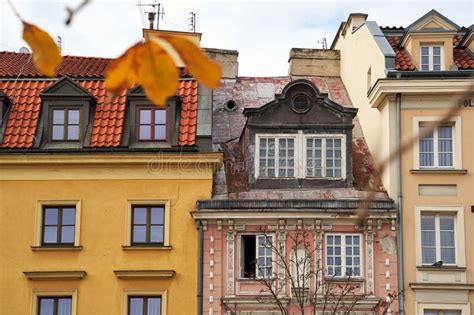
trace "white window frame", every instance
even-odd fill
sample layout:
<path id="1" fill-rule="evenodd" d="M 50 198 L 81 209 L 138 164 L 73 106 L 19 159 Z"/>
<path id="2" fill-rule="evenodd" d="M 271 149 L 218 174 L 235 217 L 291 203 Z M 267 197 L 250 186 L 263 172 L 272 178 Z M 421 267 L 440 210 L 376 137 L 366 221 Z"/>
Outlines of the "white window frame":
<path id="1" fill-rule="evenodd" d="M 434 216 L 435 220 L 435 245 L 436 257 L 434 263 L 438 261 L 442 261 L 441 253 L 440 226 L 440 216 L 448 216 L 453 217 L 454 235 L 454 247 L 455 253 L 454 257 L 455 263 L 447 263 L 443 261 L 443 265 L 450 266 L 456 266 L 456 258 L 457 254 L 456 241 L 456 215 L 451 213 L 435 212 L 423 211 L 420 215 L 420 221 L 422 216 L 427 215 Z M 432 265 L 430 264 L 425 264 L 421 263 L 426 266 Z M 420 222 L 420 233 L 421 231 L 421 220 Z M 420 237 L 421 240 L 421 234 Z M 423 250 L 423 248 L 420 249 Z"/>
<path id="2" fill-rule="evenodd" d="M 238 278 L 241 280 L 250 280 L 254 278 L 251 278 L 243 277 L 243 270 L 244 266 L 242 266 L 242 236 L 255 236 L 255 243 L 256 241 L 255 247 L 256 253 L 255 251 L 256 262 L 257 260 L 255 273 L 255 279 L 261 279 L 264 277 L 260 277 L 258 271 L 258 260 L 259 256 L 258 251 L 258 238 L 261 236 L 265 237 L 265 234 L 259 233 L 242 233 L 238 235 L 238 254 L 239 274 Z M 271 278 L 275 272 L 275 254 L 272 248 L 272 273 Z M 272 238 L 273 247 L 275 244 L 275 234 L 271 233 L 272 234 L 267 234 L 267 236 Z"/>
<path id="3" fill-rule="evenodd" d="M 438 138 L 434 135 L 433 139 L 434 145 L 434 166 L 420 166 L 420 145 L 418 140 L 414 146 L 413 144 L 414 164 L 414 169 L 420 170 L 443 169 L 462 169 L 462 124 L 460 116 L 455 116 L 448 122 L 442 125 L 448 125 L 452 126 L 452 166 L 438 166 L 438 156 L 439 152 L 438 147 Z M 419 138 L 420 134 L 420 127 L 424 125 L 436 126 L 434 132 L 438 132 L 438 127 L 443 126 L 438 123 L 444 118 L 440 116 L 415 116 L 413 119 L 413 133 L 415 137 Z"/>
<path id="4" fill-rule="evenodd" d="M 325 233 L 324 248 L 324 267 L 325 265 L 324 271 L 326 277 L 333 277 L 337 279 L 349 277 L 346 274 L 346 243 L 345 236 L 359 236 L 360 244 L 360 267 L 359 265 L 360 271 L 360 275 L 356 276 L 350 276 L 351 279 L 358 279 L 364 277 L 364 249 L 363 245 L 364 241 L 362 233 Z M 341 276 L 336 276 L 328 274 L 328 269 L 327 260 L 328 256 L 327 252 L 328 246 L 327 247 L 328 242 L 327 240 L 328 236 L 341 236 Z"/>
<path id="5" fill-rule="evenodd" d="M 292 178 L 310 178 L 314 179 L 318 178 L 332 180 L 346 179 L 346 134 L 306 134 L 301 130 L 296 134 L 267 134 L 269 133 L 255 135 L 255 159 L 254 168 L 255 170 L 254 175 L 255 179 Z M 309 176 L 306 175 L 306 158 L 307 156 L 306 151 L 307 145 L 305 140 L 309 138 L 328 139 L 341 139 L 341 177 L 325 177 L 326 156 L 325 158 L 326 150 L 325 140 L 323 142 L 322 163 L 323 173 L 323 177 Z M 259 177 L 260 143 L 260 138 L 275 138 L 275 177 Z M 279 138 L 294 138 L 294 150 L 295 154 L 294 159 L 294 177 L 279 177 L 279 159 L 277 155 L 279 151 Z"/>
<path id="6" fill-rule="evenodd" d="M 161 298 L 161 315 L 166 315 L 167 313 L 167 290 L 146 290 L 124 289 L 123 292 L 122 315 L 128 315 L 128 303 L 129 297 L 138 296 L 160 296 Z"/>
<path id="7" fill-rule="evenodd" d="M 443 71 L 444 69 L 444 45 L 440 43 L 441 44 L 437 44 L 435 43 L 433 44 L 421 44 L 420 47 L 420 70 L 423 71 Z M 439 47 L 440 49 L 440 70 L 434 70 L 434 59 L 433 48 L 435 47 Z M 422 49 L 424 48 L 428 48 L 428 70 L 422 70 L 423 65 L 422 60 L 423 55 L 422 54 Z"/>
<path id="8" fill-rule="evenodd" d="M 464 210 L 463 206 L 435 206 L 432 205 L 428 206 L 416 206 L 415 211 L 415 231 L 417 231 L 416 236 L 416 259 L 418 267 L 428 266 L 423 264 L 422 257 L 421 228 L 421 214 L 429 214 L 452 215 L 454 216 L 455 242 L 455 264 L 447 264 L 443 263 L 443 266 L 451 266 L 464 267 L 466 266 L 465 257 L 464 234 Z M 437 255 L 438 257 L 438 250 L 440 250 L 439 237 L 436 237 Z"/>

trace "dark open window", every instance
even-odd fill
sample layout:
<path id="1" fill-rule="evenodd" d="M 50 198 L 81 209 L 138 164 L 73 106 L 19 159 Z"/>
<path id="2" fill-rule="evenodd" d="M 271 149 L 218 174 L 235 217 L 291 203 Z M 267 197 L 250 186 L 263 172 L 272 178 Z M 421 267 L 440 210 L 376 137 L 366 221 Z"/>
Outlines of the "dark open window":
<path id="1" fill-rule="evenodd" d="M 164 245 L 164 206 L 132 206 L 132 245 Z"/>
<path id="2" fill-rule="evenodd" d="M 128 315 L 161 315 L 161 296 L 129 296 L 128 301 Z"/>
<path id="3" fill-rule="evenodd" d="M 59 297 L 38 297 L 38 315 L 71 315 L 72 311 L 72 297 L 63 296 Z"/>
<path id="4" fill-rule="evenodd" d="M 43 222 L 42 245 L 74 245 L 75 233 L 75 214 L 76 210 L 74 206 L 48 206 L 43 208 Z"/>
<path id="5" fill-rule="evenodd" d="M 241 278 L 269 278 L 273 276 L 273 250 L 272 248 L 273 236 L 269 235 L 241 235 Z"/>
<path id="6" fill-rule="evenodd" d="M 138 141 L 167 141 L 167 110 L 163 108 L 149 107 L 139 107 L 137 111 L 137 125 L 138 129 L 137 131 Z"/>
<path id="7" fill-rule="evenodd" d="M 256 272 L 256 235 L 242 235 L 241 242 L 241 247 L 242 245 L 241 251 L 242 271 L 241 278 L 255 278 Z"/>
<path id="8" fill-rule="evenodd" d="M 80 110 L 76 108 L 77 109 L 56 109 L 56 108 L 51 111 L 51 141 L 79 141 L 80 135 Z"/>

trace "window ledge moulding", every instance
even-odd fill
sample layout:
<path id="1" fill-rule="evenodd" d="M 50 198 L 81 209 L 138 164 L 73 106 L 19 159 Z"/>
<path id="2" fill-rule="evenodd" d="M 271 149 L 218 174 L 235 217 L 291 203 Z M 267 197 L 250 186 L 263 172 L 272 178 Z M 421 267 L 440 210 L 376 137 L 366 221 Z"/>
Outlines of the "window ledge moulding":
<path id="1" fill-rule="evenodd" d="M 410 172 L 412 174 L 458 174 L 463 175 L 468 173 L 467 169 L 411 169 Z"/>
<path id="2" fill-rule="evenodd" d="M 409 283 L 410 288 L 414 290 L 465 290 L 469 290 L 474 291 L 474 283 L 469 284 L 447 283 Z"/>
<path id="3" fill-rule="evenodd" d="M 141 279 L 148 280 L 153 280 L 168 279 L 173 278 L 176 272 L 173 270 L 114 270 L 114 273 L 117 278 L 124 280 L 137 280 Z"/>
<path id="4" fill-rule="evenodd" d="M 422 271 L 466 271 L 466 267 L 452 266 L 439 266 L 441 267 L 435 266 L 419 266 L 418 265 L 417 270 Z"/>
<path id="5" fill-rule="evenodd" d="M 26 277 L 30 280 L 81 280 L 87 275 L 86 271 L 78 270 L 80 271 L 27 271 L 23 272 Z"/>
<path id="6" fill-rule="evenodd" d="M 363 283 L 365 280 L 365 278 L 361 277 L 355 277 L 351 278 L 343 277 L 325 277 L 325 281 L 328 282 L 339 283 L 337 282 L 344 283 Z"/>
<path id="7" fill-rule="evenodd" d="M 122 249 L 125 250 L 162 250 L 167 251 L 172 250 L 172 246 L 142 246 L 126 245 L 122 245 Z"/>
<path id="8" fill-rule="evenodd" d="M 31 246 L 32 250 L 35 251 L 80 251 L 84 248 L 81 246 Z"/>

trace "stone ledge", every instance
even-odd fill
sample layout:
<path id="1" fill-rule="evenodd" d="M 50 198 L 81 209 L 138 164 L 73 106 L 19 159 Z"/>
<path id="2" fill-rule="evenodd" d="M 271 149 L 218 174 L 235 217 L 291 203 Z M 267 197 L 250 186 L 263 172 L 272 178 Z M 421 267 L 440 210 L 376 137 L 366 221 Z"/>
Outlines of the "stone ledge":
<path id="1" fill-rule="evenodd" d="M 80 271 L 27 271 L 23 272 L 26 277 L 30 280 L 79 280 L 83 279 L 86 275 L 86 271 L 78 270 Z"/>
<path id="2" fill-rule="evenodd" d="M 124 280 L 134 280 L 141 279 L 150 280 L 169 279 L 173 277 L 177 273 L 173 270 L 115 270 L 113 271 L 117 278 Z"/>

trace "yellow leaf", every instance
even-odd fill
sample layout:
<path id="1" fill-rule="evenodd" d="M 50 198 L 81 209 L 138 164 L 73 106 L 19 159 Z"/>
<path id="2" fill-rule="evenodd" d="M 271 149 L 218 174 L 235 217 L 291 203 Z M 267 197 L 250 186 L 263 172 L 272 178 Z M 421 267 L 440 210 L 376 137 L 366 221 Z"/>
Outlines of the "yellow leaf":
<path id="1" fill-rule="evenodd" d="M 153 41 L 146 41 L 141 50 L 138 81 L 145 91 L 147 97 L 157 105 L 164 105 L 168 97 L 175 95 L 178 87 L 179 77 L 179 72 L 172 58 L 166 51 Z"/>
<path id="2" fill-rule="evenodd" d="M 154 35 L 170 43 L 175 51 L 177 52 L 195 78 L 201 83 L 211 88 L 220 86 L 221 72 L 220 66 L 217 63 L 210 61 L 200 48 L 190 40 L 183 37 L 168 35 Z"/>
<path id="3" fill-rule="evenodd" d="M 44 31 L 34 25 L 24 22 L 23 23 L 23 39 L 28 43 L 32 50 L 33 58 L 36 67 L 44 74 L 51 77 L 55 75 L 57 67 L 61 64 L 62 60 L 58 47 L 52 38 Z"/>
<path id="4" fill-rule="evenodd" d="M 108 66 L 105 73 L 105 87 L 115 95 L 118 95 L 123 90 L 132 86 L 138 82 L 138 76 L 139 64 L 141 56 L 141 51 L 144 45 L 143 43 L 139 42 L 128 49 L 118 58 L 112 61 Z"/>

